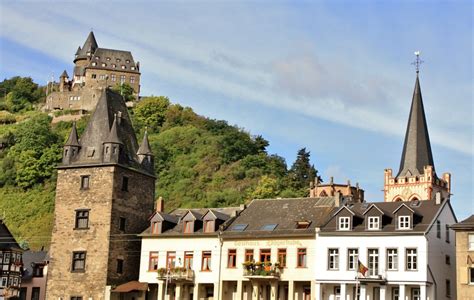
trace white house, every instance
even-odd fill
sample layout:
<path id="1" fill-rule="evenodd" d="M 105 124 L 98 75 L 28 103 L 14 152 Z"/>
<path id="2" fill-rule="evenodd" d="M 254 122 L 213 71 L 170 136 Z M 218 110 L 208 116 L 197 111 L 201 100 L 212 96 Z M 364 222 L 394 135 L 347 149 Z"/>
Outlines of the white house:
<path id="1" fill-rule="evenodd" d="M 328 222 L 319 232 L 316 239 L 316 255 L 319 259 L 315 269 L 316 289 L 316 299 L 344 300 L 355 299 L 356 295 L 361 299 L 382 300 L 456 299 L 455 286 L 455 250 L 454 235 L 449 228 L 456 220 L 449 199 L 443 201 L 438 197 L 436 201 L 431 200 L 425 201 L 366 203 L 359 203 L 342 207 L 334 213 Z M 359 262 L 369 270 L 359 270 Z"/>

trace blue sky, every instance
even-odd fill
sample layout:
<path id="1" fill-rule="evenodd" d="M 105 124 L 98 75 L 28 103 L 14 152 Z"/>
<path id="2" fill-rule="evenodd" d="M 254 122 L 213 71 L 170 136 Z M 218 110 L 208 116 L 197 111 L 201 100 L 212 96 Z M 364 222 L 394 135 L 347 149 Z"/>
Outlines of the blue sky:
<path id="1" fill-rule="evenodd" d="M 43 85 L 52 76 L 57 77 L 65 69 L 71 74 L 73 56 L 78 46 L 82 45 L 90 29 L 94 31 L 100 47 L 130 50 L 141 65 L 142 95 L 167 95 L 172 101 L 190 106 L 198 113 L 214 118 L 227 120 L 256 135 L 260 134 L 270 141 L 269 152 L 282 155 L 290 166 L 299 148 L 304 147 L 311 151 L 313 162 L 326 180 L 333 175 L 338 182 L 359 182 L 365 190 L 369 201 L 382 201 L 383 173 L 385 168 L 398 169 L 415 77 L 413 51 L 421 50 L 424 63 L 421 67 L 420 79 L 437 173 L 451 172 L 453 176 L 453 192 L 452 203 L 459 220 L 474 213 L 473 188 L 473 92 L 472 87 L 473 9 L 471 1 L 186 1 L 169 1 L 153 3 L 149 1 L 64 1 L 59 5 L 52 1 L 2 1 L 0 5 L 0 78 L 16 75 L 29 76 Z"/>

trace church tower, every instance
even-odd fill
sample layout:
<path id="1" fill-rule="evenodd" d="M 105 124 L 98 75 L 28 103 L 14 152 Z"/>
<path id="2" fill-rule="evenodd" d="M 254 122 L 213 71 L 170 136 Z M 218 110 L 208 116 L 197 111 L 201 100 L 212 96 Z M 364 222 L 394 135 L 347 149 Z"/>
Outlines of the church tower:
<path id="1" fill-rule="evenodd" d="M 142 143 L 143 148 L 140 152 L 124 99 L 118 94 L 105 88 L 101 94 L 95 110 L 84 132 L 79 139 L 75 124 L 64 147 L 62 164 L 58 168 L 53 231 L 50 252 L 46 299 L 62 300 L 77 299 L 88 299 L 99 300 L 106 299 L 112 287 L 138 278 L 138 266 L 140 262 L 140 243 L 134 236 L 148 227 L 148 217 L 153 211 L 155 181 L 152 155 L 146 134 Z"/>
<path id="2" fill-rule="evenodd" d="M 436 172 L 432 154 L 430 142 L 420 86 L 418 66 L 420 61 L 417 53 L 417 72 L 415 86 L 413 94 L 411 106 L 399 170 L 396 176 L 394 177 L 391 169 L 386 169 L 384 179 L 384 202 L 419 200 L 441 200 L 450 196 L 451 176 L 449 173 L 443 173 L 440 179 Z"/>

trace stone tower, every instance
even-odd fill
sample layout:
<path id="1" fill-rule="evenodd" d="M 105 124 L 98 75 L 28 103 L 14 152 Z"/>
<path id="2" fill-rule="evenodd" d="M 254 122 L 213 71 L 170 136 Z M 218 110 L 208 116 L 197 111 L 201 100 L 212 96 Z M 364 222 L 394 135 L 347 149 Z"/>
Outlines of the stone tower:
<path id="1" fill-rule="evenodd" d="M 123 98 L 108 89 L 104 89 L 97 104 L 96 108 L 85 130 L 79 140 L 75 124 L 64 147 L 62 164 L 58 168 L 58 175 L 56 192 L 54 225 L 50 250 L 50 261 L 47 286 L 47 299 L 61 300 L 78 299 L 91 299 L 95 300 L 108 299 L 108 295 L 112 287 L 138 278 L 138 267 L 140 260 L 140 244 L 135 235 L 142 232 L 148 225 L 147 217 L 153 212 L 155 179 L 153 169 L 153 158 L 146 134 L 139 151 L 137 140 Z"/>
<path id="2" fill-rule="evenodd" d="M 394 177 L 391 169 L 386 169 L 384 179 L 384 202 L 419 200 L 431 200 L 448 198 L 450 194 L 451 176 L 449 173 L 443 173 L 440 179 L 435 170 L 424 109 L 419 79 L 418 70 L 415 85 L 412 101 L 399 170 L 396 176 Z"/>

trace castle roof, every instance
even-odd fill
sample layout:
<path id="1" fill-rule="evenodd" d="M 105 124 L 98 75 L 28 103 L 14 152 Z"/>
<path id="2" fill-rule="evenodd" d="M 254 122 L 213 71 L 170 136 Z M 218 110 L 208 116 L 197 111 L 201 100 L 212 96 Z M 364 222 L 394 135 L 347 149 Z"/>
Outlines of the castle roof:
<path id="1" fill-rule="evenodd" d="M 424 108 L 418 74 L 417 74 L 410 112 L 401 159 L 400 168 L 397 177 L 411 175 L 418 175 L 424 173 L 424 167 L 429 165 L 434 167 L 434 165 L 431 148 Z"/>
<path id="2" fill-rule="evenodd" d="M 4 223 L 2 219 L 0 219 L 0 239 L 1 241 L 0 246 L 0 250 L 22 250 L 8 228 Z"/>
<path id="3" fill-rule="evenodd" d="M 64 77 L 65 78 L 69 78 L 69 77 L 66 70 L 64 70 L 60 77 L 63 78 Z"/>
<path id="4" fill-rule="evenodd" d="M 91 31 L 88 36 L 82 48 L 79 47 L 77 52 L 75 54 L 79 56 L 76 58 L 85 58 L 88 56 L 88 52 L 91 55 L 95 52 L 98 47 L 98 45 L 95 38 L 94 33 Z"/>
<path id="5" fill-rule="evenodd" d="M 136 64 L 130 51 L 116 50 L 115 49 L 97 48 L 94 53 L 87 67 L 89 68 L 104 69 L 130 72 L 139 73 L 138 69 L 138 65 Z"/>
<path id="6" fill-rule="evenodd" d="M 70 133 L 68 138 L 65 144 L 65 146 L 80 146 L 79 142 L 78 141 L 78 136 L 76 127 L 76 123 L 74 122 Z"/>
<path id="7" fill-rule="evenodd" d="M 147 131 L 146 130 L 141 144 L 138 150 L 137 154 L 140 155 L 153 155 L 151 148 L 149 144 L 148 135 Z"/>
<path id="8" fill-rule="evenodd" d="M 114 119 L 110 132 L 108 136 L 104 141 L 104 143 L 110 143 L 119 144 L 123 144 L 120 139 L 118 134 L 117 123 L 117 115 L 114 115 Z"/>

